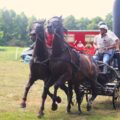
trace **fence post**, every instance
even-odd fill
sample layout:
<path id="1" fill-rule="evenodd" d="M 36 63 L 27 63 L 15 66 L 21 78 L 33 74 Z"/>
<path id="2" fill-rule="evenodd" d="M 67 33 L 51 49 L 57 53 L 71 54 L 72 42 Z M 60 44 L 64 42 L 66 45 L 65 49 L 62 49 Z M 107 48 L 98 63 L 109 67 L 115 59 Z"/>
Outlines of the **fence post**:
<path id="1" fill-rule="evenodd" d="M 18 51 L 19 47 L 16 47 L 15 58 L 16 61 L 18 58 Z"/>

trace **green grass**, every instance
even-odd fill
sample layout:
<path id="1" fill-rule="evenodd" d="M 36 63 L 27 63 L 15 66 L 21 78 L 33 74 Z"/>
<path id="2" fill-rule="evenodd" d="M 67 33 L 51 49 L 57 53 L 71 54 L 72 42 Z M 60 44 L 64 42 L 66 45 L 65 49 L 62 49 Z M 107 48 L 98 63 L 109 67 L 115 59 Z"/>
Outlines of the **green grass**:
<path id="1" fill-rule="evenodd" d="M 29 65 L 21 62 L 20 59 L 15 60 L 14 57 L 16 47 L 0 47 L 0 120 L 40 120 L 37 118 L 37 114 L 39 110 L 41 102 L 42 91 L 43 89 L 43 82 L 41 81 L 36 81 L 36 82 L 32 87 L 28 95 L 28 97 L 27 108 L 25 109 L 20 108 L 20 105 L 24 90 L 26 84 L 28 80 L 29 74 Z M 86 109 L 86 102 L 84 98 L 84 100 L 81 107 L 82 107 L 83 114 L 79 115 L 77 113 L 77 105 L 75 104 L 72 108 L 72 114 L 67 114 L 66 111 L 67 100 L 65 95 L 60 89 L 58 93 L 62 98 L 62 102 L 59 106 L 57 111 L 55 111 L 55 112 L 51 110 L 51 100 L 48 96 L 46 101 L 45 110 L 45 116 L 41 119 L 44 120 L 120 120 L 120 111 L 115 111 L 112 107 L 111 97 L 103 97 L 99 96 L 95 101 L 93 104 L 93 108 L 91 112 L 87 112 Z M 19 48 L 19 50 L 18 54 L 20 55 L 20 54 L 23 49 L 24 48 Z M 75 102 L 75 95 L 73 99 Z"/>
<path id="2" fill-rule="evenodd" d="M 20 55 L 22 52 L 24 48 L 16 47 L 6 47 L 0 46 L 0 61 L 13 61 L 20 60 Z"/>

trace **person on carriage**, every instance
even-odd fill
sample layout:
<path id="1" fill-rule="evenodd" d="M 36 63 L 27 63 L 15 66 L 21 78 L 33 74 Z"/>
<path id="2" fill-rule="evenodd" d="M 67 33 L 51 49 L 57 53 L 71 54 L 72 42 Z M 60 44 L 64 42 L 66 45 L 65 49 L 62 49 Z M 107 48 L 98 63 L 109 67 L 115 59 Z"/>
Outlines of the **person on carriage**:
<path id="1" fill-rule="evenodd" d="M 93 55 L 93 59 L 97 61 L 102 60 L 104 64 L 108 64 L 109 64 L 109 63 L 113 56 L 115 51 L 115 49 L 117 45 L 119 39 L 118 38 L 113 32 L 109 31 L 107 25 L 105 24 L 101 24 L 99 25 L 100 33 L 100 34 L 95 36 L 94 41 L 94 43 L 93 43 L 96 50 L 96 52 L 94 56 Z M 107 66 L 105 65 L 103 68 L 103 73 L 106 74 L 107 72 Z"/>
<path id="2" fill-rule="evenodd" d="M 120 51 L 120 38 L 117 42 L 117 44 L 114 56 L 112 57 L 114 58 L 113 61 L 114 59 L 113 63 L 113 67 L 118 68 L 120 72 L 120 53 L 119 55 Z M 100 21 L 98 24 L 98 28 L 100 25 L 107 25 L 104 21 Z M 110 30 L 108 30 L 107 33 L 114 36 L 116 34 Z"/>
<path id="3" fill-rule="evenodd" d="M 107 34 L 110 34 L 112 36 L 116 36 L 114 32 L 109 29 L 107 30 Z M 98 28 L 99 27 L 102 25 L 106 25 L 108 29 L 108 26 L 107 25 L 104 21 L 100 21 L 98 24 Z M 119 50 L 119 43 L 117 47 L 116 45 L 116 50 Z M 118 41 L 116 42 L 119 42 L 119 38 Z"/>

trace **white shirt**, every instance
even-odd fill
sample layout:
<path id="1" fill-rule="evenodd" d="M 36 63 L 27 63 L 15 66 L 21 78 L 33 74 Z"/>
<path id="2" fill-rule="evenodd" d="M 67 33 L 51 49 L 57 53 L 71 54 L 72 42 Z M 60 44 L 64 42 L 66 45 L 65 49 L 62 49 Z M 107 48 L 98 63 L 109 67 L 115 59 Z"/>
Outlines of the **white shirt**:
<path id="1" fill-rule="evenodd" d="M 103 49 L 106 47 L 108 47 L 114 45 L 116 41 L 118 38 L 112 31 L 108 30 L 108 31 L 104 37 L 101 36 L 101 34 L 97 35 L 94 40 L 94 42 L 96 45 L 98 49 L 98 52 L 101 53 L 106 52 L 108 52 Z"/>
<path id="2" fill-rule="evenodd" d="M 80 47 L 84 47 L 85 46 L 81 43 L 79 43 L 78 42 L 77 47 L 82 48 Z"/>

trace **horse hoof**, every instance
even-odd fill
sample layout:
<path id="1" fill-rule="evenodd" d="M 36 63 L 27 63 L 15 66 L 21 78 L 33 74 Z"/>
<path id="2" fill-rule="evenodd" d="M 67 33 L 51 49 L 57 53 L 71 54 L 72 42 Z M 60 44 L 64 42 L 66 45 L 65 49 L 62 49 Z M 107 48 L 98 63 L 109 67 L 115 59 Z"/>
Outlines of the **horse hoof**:
<path id="1" fill-rule="evenodd" d="M 55 111 L 57 110 L 58 106 L 56 103 L 54 104 L 52 104 L 52 110 Z"/>
<path id="2" fill-rule="evenodd" d="M 40 112 L 37 117 L 40 118 L 42 118 L 44 115 L 44 113 L 42 112 Z"/>
<path id="3" fill-rule="evenodd" d="M 89 105 L 87 105 L 87 111 L 91 111 L 91 108 L 93 108 Z"/>
<path id="4" fill-rule="evenodd" d="M 67 112 L 68 114 L 71 113 L 70 109 L 68 108 L 67 107 Z"/>
<path id="5" fill-rule="evenodd" d="M 82 113 L 82 111 L 78 111 L 78 115 L 81 115 Z"/>
<path id="6" fill-rule="evenodd" d="M 69 110 L 67 110 L 67 113 L 70 114 L 72 112 Z"/>
<path id="7" fill-rule="evenodd" d="M 56 99 L 57 104 L 58 103 L 62 103 L 60 102 L 62 101 L 60 97 L 58 96 Z"/>
<path id="8" fill-rule="evenodd" d="M 21 108 L 26 108 L 26 103 L 24 102 L 22 103 L 21 104 Z"/>

